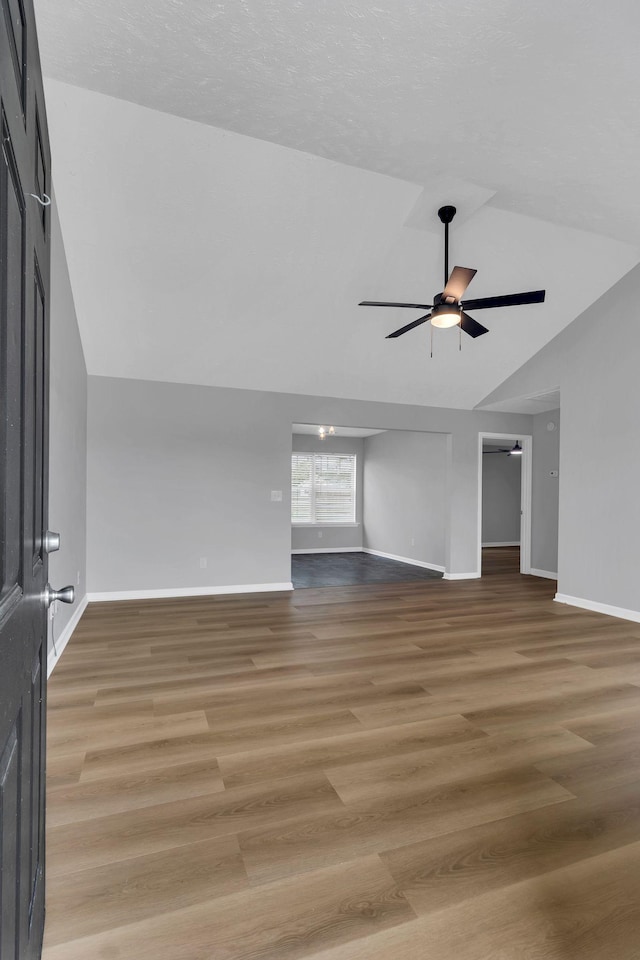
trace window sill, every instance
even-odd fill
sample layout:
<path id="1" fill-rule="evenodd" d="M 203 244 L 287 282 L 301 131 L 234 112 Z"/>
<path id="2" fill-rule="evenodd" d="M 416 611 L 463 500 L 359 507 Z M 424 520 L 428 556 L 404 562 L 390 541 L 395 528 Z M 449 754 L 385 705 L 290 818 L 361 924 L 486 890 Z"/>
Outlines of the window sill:
<path id="1" fill-rule="evenodd" d="M 356 528 L 360 526 L 360 522 L 336 522 L 316 523 L 296 522 L 292 522 L 291 526 L 296 528 L 311 529 L 330 529 L 339 527 L 344 528 Z"/>

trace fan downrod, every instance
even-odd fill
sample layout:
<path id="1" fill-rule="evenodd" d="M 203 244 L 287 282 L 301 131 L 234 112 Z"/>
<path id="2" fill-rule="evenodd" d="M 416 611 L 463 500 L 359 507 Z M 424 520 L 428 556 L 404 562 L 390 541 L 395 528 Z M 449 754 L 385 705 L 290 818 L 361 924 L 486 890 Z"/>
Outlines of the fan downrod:
<path id="1" fill-rule="evenodd" d="M 447 224 L 451 223 L 457 211 L 455 206 L 450 205 L 446 205 L 439 208 L 438 213 L 439 218 L 443 224 Z"/>
<path id="2" fill-rule="evenodd" d="M 444 247 L 444 285 L 446 286 L 449 275 L 449 225 L 453 219 L 456 213 L 456 207 L 451 205 L 445 205 L 438 209 L 438 217 L 444 225 L 445 240 Z"/>

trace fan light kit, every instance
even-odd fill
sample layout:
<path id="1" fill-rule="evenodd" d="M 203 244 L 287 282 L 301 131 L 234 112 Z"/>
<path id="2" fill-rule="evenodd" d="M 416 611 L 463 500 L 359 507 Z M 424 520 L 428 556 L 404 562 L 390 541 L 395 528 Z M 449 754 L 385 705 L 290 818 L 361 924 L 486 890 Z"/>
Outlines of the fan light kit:
<path id="1" fill-rule="evenodd" d="M 447 306 L 440 307 L 436 306 L 432 309 L 431 320 L 432 326 L 440 328 L 449 328 L 460 323 L 461 318 L 461 314 L 460 310 L 455 310 Z"/>
<path id="2" fill-rule="evenodd" d="M 516 294 L 482 298 L 473 300 L 461 300 L 477 271 L 475 269 L 455 266 L 449 275 L 449 226 L 456 213 L 456 207 L 447 204 L 438 210 L 439 219 L 444 225 L 445 236 L 444 253 L 444 276 L 445 286 L 442 292 L 435 295 L 433 305 L 423 304 L 370 301 L 363 301 L 358 305 L 365 306 L 404 308 L 431 311 L 390 334 L 387 338 L 396 338 L 430 320 L 431 327 L 448 328 L 458 325 L 460 330 L 475 338 L 490 331 L 468 315 L 467 309 L 474 310 L 545 302 L 545 289 Z"/>

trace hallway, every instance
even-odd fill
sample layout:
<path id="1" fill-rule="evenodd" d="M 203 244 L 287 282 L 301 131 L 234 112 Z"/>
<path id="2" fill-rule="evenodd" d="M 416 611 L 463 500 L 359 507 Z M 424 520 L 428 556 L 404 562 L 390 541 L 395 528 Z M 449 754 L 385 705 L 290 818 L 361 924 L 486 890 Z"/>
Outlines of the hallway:
<path id="1" fill-rule="evenodd" d="M 520 570 L 520 547 L 491 547 L 482 549 L 482 576 L 490 576 L 510 574 L 518 575 Z"/>

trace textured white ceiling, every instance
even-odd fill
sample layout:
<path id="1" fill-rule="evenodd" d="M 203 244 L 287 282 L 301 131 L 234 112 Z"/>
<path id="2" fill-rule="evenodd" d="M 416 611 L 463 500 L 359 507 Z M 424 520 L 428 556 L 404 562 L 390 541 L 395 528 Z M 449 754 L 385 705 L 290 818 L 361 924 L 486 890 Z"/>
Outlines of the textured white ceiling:
<path id="1" fill-rule="evenodd" d="M 534 0 L 379 0 L 374 5 L 368 0 L 234 0 L 36 0 L 44 70 L 48 76 L 181 116 L 421 184 L 445 174 L 496 192 L 492 205 L 639 244 L 640 240 L 640 147 L 638 53 L 640 6 L 635 0 Z"/>
<path id="2" fill-rule="evenodd" d="M 486 191 L 472 183 L 439 178 L 427 188 L 181 118 L 51 80 L 46 85 L 57 198 L 88 369 L 91 374 L 462 408 L 476 405 L 639 261 L 637 250 L 619 242 L 489 206 Z M 547 287 L 546 304 L 477 313 L 492 332 L 474 341 L 464 335 L 458 351 L 458 329 L 434 332 L 434 360 L 428 354 L 429 324 L 393 341 L 384 335 L 418 315 L 409 311 L 357 307 L 360 299 L 427 301 L 442 288 L 442 234 L 428 228 L 428 212 L 444 200 L 456 202 L 461 196 L 462 218 L 453 222 L 451 262 L 478 268 L 469 293 L 477 297 Z"/>

